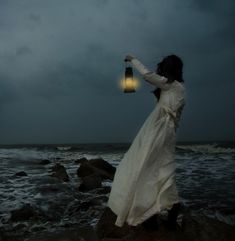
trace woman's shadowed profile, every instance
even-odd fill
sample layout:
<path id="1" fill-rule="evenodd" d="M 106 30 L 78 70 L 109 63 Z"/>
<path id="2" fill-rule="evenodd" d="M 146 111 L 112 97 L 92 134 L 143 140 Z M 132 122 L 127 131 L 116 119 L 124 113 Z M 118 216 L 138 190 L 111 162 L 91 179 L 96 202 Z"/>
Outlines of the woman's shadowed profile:
<path id="1" fill-rule="evenodd" d="M 183 62 L 182 61 L 178 56 L 174 55 L 170 55 L 166 57 L 163 60 L 157 64 L 156 73 L 158 75 L 167 77 L 169 81 L 174 81 L 174 79 L 175 79 L 180 82 L 184 82 L 183 78 L 182 77 Z M 159 101 L 161 92 L 161 89 L 157 87 L 154 89 L 156 90 L 150 91 L 154 94 L 158 101 Z"/>

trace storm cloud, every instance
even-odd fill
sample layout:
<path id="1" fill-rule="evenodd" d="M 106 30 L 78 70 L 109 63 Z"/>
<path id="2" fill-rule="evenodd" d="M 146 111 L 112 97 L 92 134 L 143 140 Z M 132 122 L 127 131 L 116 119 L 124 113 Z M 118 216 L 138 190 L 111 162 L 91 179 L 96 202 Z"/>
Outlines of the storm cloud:
<path id="1" fill-rule="evenodd" d="M 175 53 L 184 60 L 184 77 L 187 90 L 187 101 L 178 132 L 178 141 L 213 140 L 235 140 L 235 114 L 232 110 L 235 102 L 234 83 L 235 30 L 233 26 L 234 20 L 235 3 L 231 0 L 219 1 L 186 0 L 182 1 L 170 0 L 150 0 L 146 1 L 134 0 L 123 1 L 107 0 L 88 0 L 84 1 L 74 0 L 52 0 L 48 1 L 30 0 L 13 1 L 0 0 L 0 144 L 23 143 L 76 143 L 99 142 L 131 142 L 156 103 L 154 97 L 150 92 L 154 87 L 145 82 L 136 71 L 134 72 L 141 82 L 141 86 L 135 94 L 124 94 L 119 86 L 125 67 L 123 59 L 127 53 L 133 54 L 152 70 L 165 55 Z"/>

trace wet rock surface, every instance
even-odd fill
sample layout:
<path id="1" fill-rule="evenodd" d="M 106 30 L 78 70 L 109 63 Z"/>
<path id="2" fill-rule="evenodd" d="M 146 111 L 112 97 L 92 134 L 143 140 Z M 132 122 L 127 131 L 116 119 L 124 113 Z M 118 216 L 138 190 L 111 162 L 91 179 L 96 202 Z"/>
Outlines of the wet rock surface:
<path id="1" fill-rule="evenodd" d="M 39 164 L 42 165 L 47 165 L 51 163 L 50 160 L 46 159 L 44 159 L 40 161 Z"/>
<path id="2" fill-rule="evenodd" d="M 84 177 L 93 174 L 98 174 L 104 179 L 108 179 L 113 180 L 114 175 L 116 170 L 116 168 L 114 167 L 106 161 L 101 158 L 96 158 L 98 159 L 92 159 L 88 161 L 84 159 L 80 160 L 80 166 L 77 171 L 78 178 L 79 177 Z"/>
<path id="3" fill-rule="evenodd" d="M 80 158 L 74 161 L 77 165 L 78 164 L 85 162 L 88 162 L 88 159 L 84 157 L 83 157 L 81 158 Z"/>
<path id="4" fill-rule="evenodd" d="M 25 204 L 25 205 L 18 209 L 11 211 L 11 221 L 14 222 L 20 221 L 27 220 L 34 218 L 36 218 L 40 215 L 39 214 L 30 204 Z"/>
<path id="5" fill-rule="evenodd" d="M 70 181 L 69 180 L 69 177 L 64 166 L 58 163 L 56 165 L 52 167 L 51 172 L 52 172 L 51 176 L 54 177 L 55 177 L 60 180 L 66 182 Z"/>
<path id="6" fill-rule="evenodd" d="M 25 241 L 99 241 L 99 240 L 95 232 L 94 228 L 90 226 L 86 226 L 82 227 L 76 226 L 78 227 L 68 228 L 68 229 L 57 232 L 48 232 L 42 233 L 38 235 L 31 235 L 33 236 L 27 238 Z"/>
<path id="7" fill-rule="evenodd" d="M 106 207 L 99 221 L 96 226 L 96 231 L 98 236 L 100 240 L 105 241 L 117 240 L 120 241 L 211 241 L 215 240 L 220 241 L 231 241 L 235 240 L 235 227 L 224 223 L 214 219 L 199 214 L 195 215 L 190 210 L 186 209 L 180 214 L 182 218 L 180 222 L 177 222 L 177 226 L 175 230 L 170 229 L 165 223 L 165 219 L 159 215 L 158 217 L 158 221 L 156 225 L 156 229 L 152 228 L 152 229 L 145 227 L 141 224 L 134 226 L 129 226 L 126 222 L 123 227 L 119 227 L 115 225 L 116 216 L 109 207 Z"/>
<path id="8" fill-rule="evenodd" d="M 102 183 L 102 179 L 100 175 L 98 174 L 92 174 L 87 176 L 86 176 L 82 178 L 82 182 L 79 187 L 79 191 L 87 191 L 97 188 L 101 187 Z"/>
<path id="9" fill-rule="evenodd" d="M 21 177 L 28 176 L 26 172 L 22 171 L 16 173 L 12 176 L 15 177 Z"/>

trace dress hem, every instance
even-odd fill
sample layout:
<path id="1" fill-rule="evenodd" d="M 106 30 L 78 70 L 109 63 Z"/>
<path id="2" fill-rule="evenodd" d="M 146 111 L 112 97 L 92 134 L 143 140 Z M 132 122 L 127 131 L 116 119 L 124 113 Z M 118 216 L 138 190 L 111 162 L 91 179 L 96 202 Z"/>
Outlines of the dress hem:
<path id="1" fill-rule="evenodd" d="M 149 209 L 142 217 L 137 220 L 139 221 L 135 221 L 132 219 L 128 219 L 121 221 L 119 218 L 119 216 L 111 206 L 107 205 L 117 216 L 115 223 L 116 226 L 121 227 L 126 223 L 130 226 L 136 226 L 140 224 L 152 216 L 156 214 L 159 214 L 163 212 L 163 211 L 167 211 L 171 209 L 172 208 L 174 204 L 180 203 L 180 199 L 176 200 L 178 201 L 171 202 L 173 203 L 170 205 L 166 206 L 160 210 L 156 208 L 152 209 Z"/>

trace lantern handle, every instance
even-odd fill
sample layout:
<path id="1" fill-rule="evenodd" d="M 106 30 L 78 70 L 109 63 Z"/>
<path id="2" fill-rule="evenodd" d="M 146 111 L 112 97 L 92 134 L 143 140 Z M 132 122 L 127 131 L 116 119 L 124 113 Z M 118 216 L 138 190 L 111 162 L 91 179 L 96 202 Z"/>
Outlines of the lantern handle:
<path id="1" fill-rule="evenodd" d="M 131 62 L 125 59 L 125 66 L 128 67 L 132 67 Z"/>

